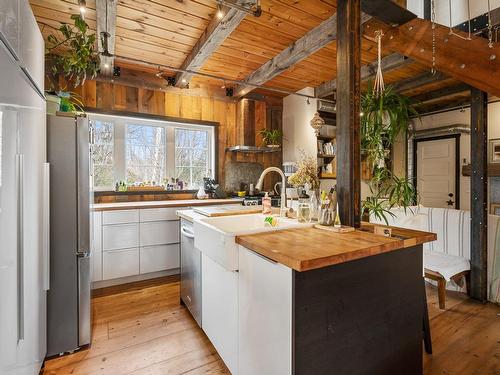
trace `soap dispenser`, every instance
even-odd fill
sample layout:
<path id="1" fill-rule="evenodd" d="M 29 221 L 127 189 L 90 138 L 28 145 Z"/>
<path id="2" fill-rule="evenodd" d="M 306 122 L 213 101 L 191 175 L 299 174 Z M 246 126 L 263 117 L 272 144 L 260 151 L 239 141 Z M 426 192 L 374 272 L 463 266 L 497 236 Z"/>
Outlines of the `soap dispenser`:
<path id="1" fill-rule="evenodd" d="M 262 199 L 262 213 L 268 215 L 266 214 L 271 214 L 272 210 L 271 209 L 271 199 L 268 195 L 268 192 L 266 192 L 264 197 Z"/>

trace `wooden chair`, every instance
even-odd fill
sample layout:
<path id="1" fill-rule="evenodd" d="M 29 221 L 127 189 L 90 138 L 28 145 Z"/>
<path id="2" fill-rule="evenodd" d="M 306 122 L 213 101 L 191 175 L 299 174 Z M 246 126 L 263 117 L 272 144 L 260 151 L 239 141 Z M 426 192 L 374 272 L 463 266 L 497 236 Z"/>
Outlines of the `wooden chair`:
<path id="1" fill-rule="evenodd" d="M 425 269 L 425 278 L 427 278 L 436 281 L 438 285 L 438 294 L 439 308 L 445 311 L 446 289 L 446 281 L 444 277 L 438 272 L 429 269 Z M 466 290 L 468 295 L 470 295 L 470 271 L 464 271 L 455 275 L 451 278 L 456 284 L 462 287 L 465 279 L 465 284 Z"/>

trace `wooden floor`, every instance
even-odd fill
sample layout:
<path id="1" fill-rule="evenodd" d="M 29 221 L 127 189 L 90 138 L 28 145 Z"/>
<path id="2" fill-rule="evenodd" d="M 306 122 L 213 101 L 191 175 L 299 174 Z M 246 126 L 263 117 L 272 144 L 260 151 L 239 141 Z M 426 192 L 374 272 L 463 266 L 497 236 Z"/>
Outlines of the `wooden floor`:
<path id="1" fill-rule="evenodd" d="M 114 287 L 97 291 L 93 299 L 93 340 L 91 348 L 74 354 L 49 360 L 45 364 L 44 375 L 55 374 L 108 374 L 112 375 L 195 374 L 229 374 L 214 348 L 183 306 L 179 306 L 179 283 L 177 278 L 171 277 L 125 286 Z M 432 356 L 424 354 L 424 374 L 500 374 L 500 307 L 492 304 L 482 305 L 466 298 L 463 294 L 448 292 L 447 311 L 440 310 L 437 306 L 437 291 L 429 285 L 427 291 L 434 351 Z"/>

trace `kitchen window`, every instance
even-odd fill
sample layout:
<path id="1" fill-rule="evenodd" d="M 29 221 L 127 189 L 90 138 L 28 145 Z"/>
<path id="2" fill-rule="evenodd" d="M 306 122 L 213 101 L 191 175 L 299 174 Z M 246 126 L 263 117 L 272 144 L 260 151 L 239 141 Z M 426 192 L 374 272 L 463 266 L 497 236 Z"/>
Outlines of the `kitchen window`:
<path id="1" fill-rule="evenodd" d="M 208 131 L 202 130 L 195 130 L 175 128 L 175 166 L 176 176 L 186 183 L 188 188 L 192 189 L 199 188 L 203 182 L 203 177 L 209 176 L 210 165 L 209 135 Z"/>
<path id="2" fill-rule="evenodd" d="M 125 181 L 129 186 L 143 183 L 159 185 L 164 185 L 173 178 L 183 181 L 185 189 L 197 189 L 203 185 L 203 177 L 214 177 L 213 172 L 215 168 L 215 139 L 213 126 L 146 119 L 141 118 L 90 114 L 89 117 L 94 125 L 95 133 L 95 139 L 93 149 L 94 173 L 94 190 L 114 190 L 116 182 Z"/>
<path id="3" fill-rule="evenodd" d="M 114 182 L 114 123 L 110 121 L 97 120 L 93 122 L 94 134 L 94 144 L 92 148 L 93 164 L 93 177 L 94 189 L 99 190 L 108 190 L 113 188 Z"/>
<path id="4" fill-rule="evenodd" d="M 154 126 L 131 124 L 127 125 L 126 144 L 126 183 L 133 184 L 138 181 L 146 182 L 155 185 L 162 184 L 165 178 L 166 162 L 165 128 L 160 126 Z"/>

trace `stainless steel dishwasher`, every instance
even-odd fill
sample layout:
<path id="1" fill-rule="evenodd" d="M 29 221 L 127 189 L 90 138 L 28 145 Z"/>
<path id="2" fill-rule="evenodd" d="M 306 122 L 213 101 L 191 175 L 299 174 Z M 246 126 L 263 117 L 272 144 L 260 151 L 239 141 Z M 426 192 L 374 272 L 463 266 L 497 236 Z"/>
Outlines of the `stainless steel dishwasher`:
<path id="1" fill-rule="evenodd" d="M 201 305 L 202 301 L 201 288 L 201 253 L 194 245 L 194 237 L 193 224 L 185 219 L 181 219 L 181 285 L 180 292 L 182 301 L 188 309 L 200 327 L 202 323 L 202 310 Z"/>

